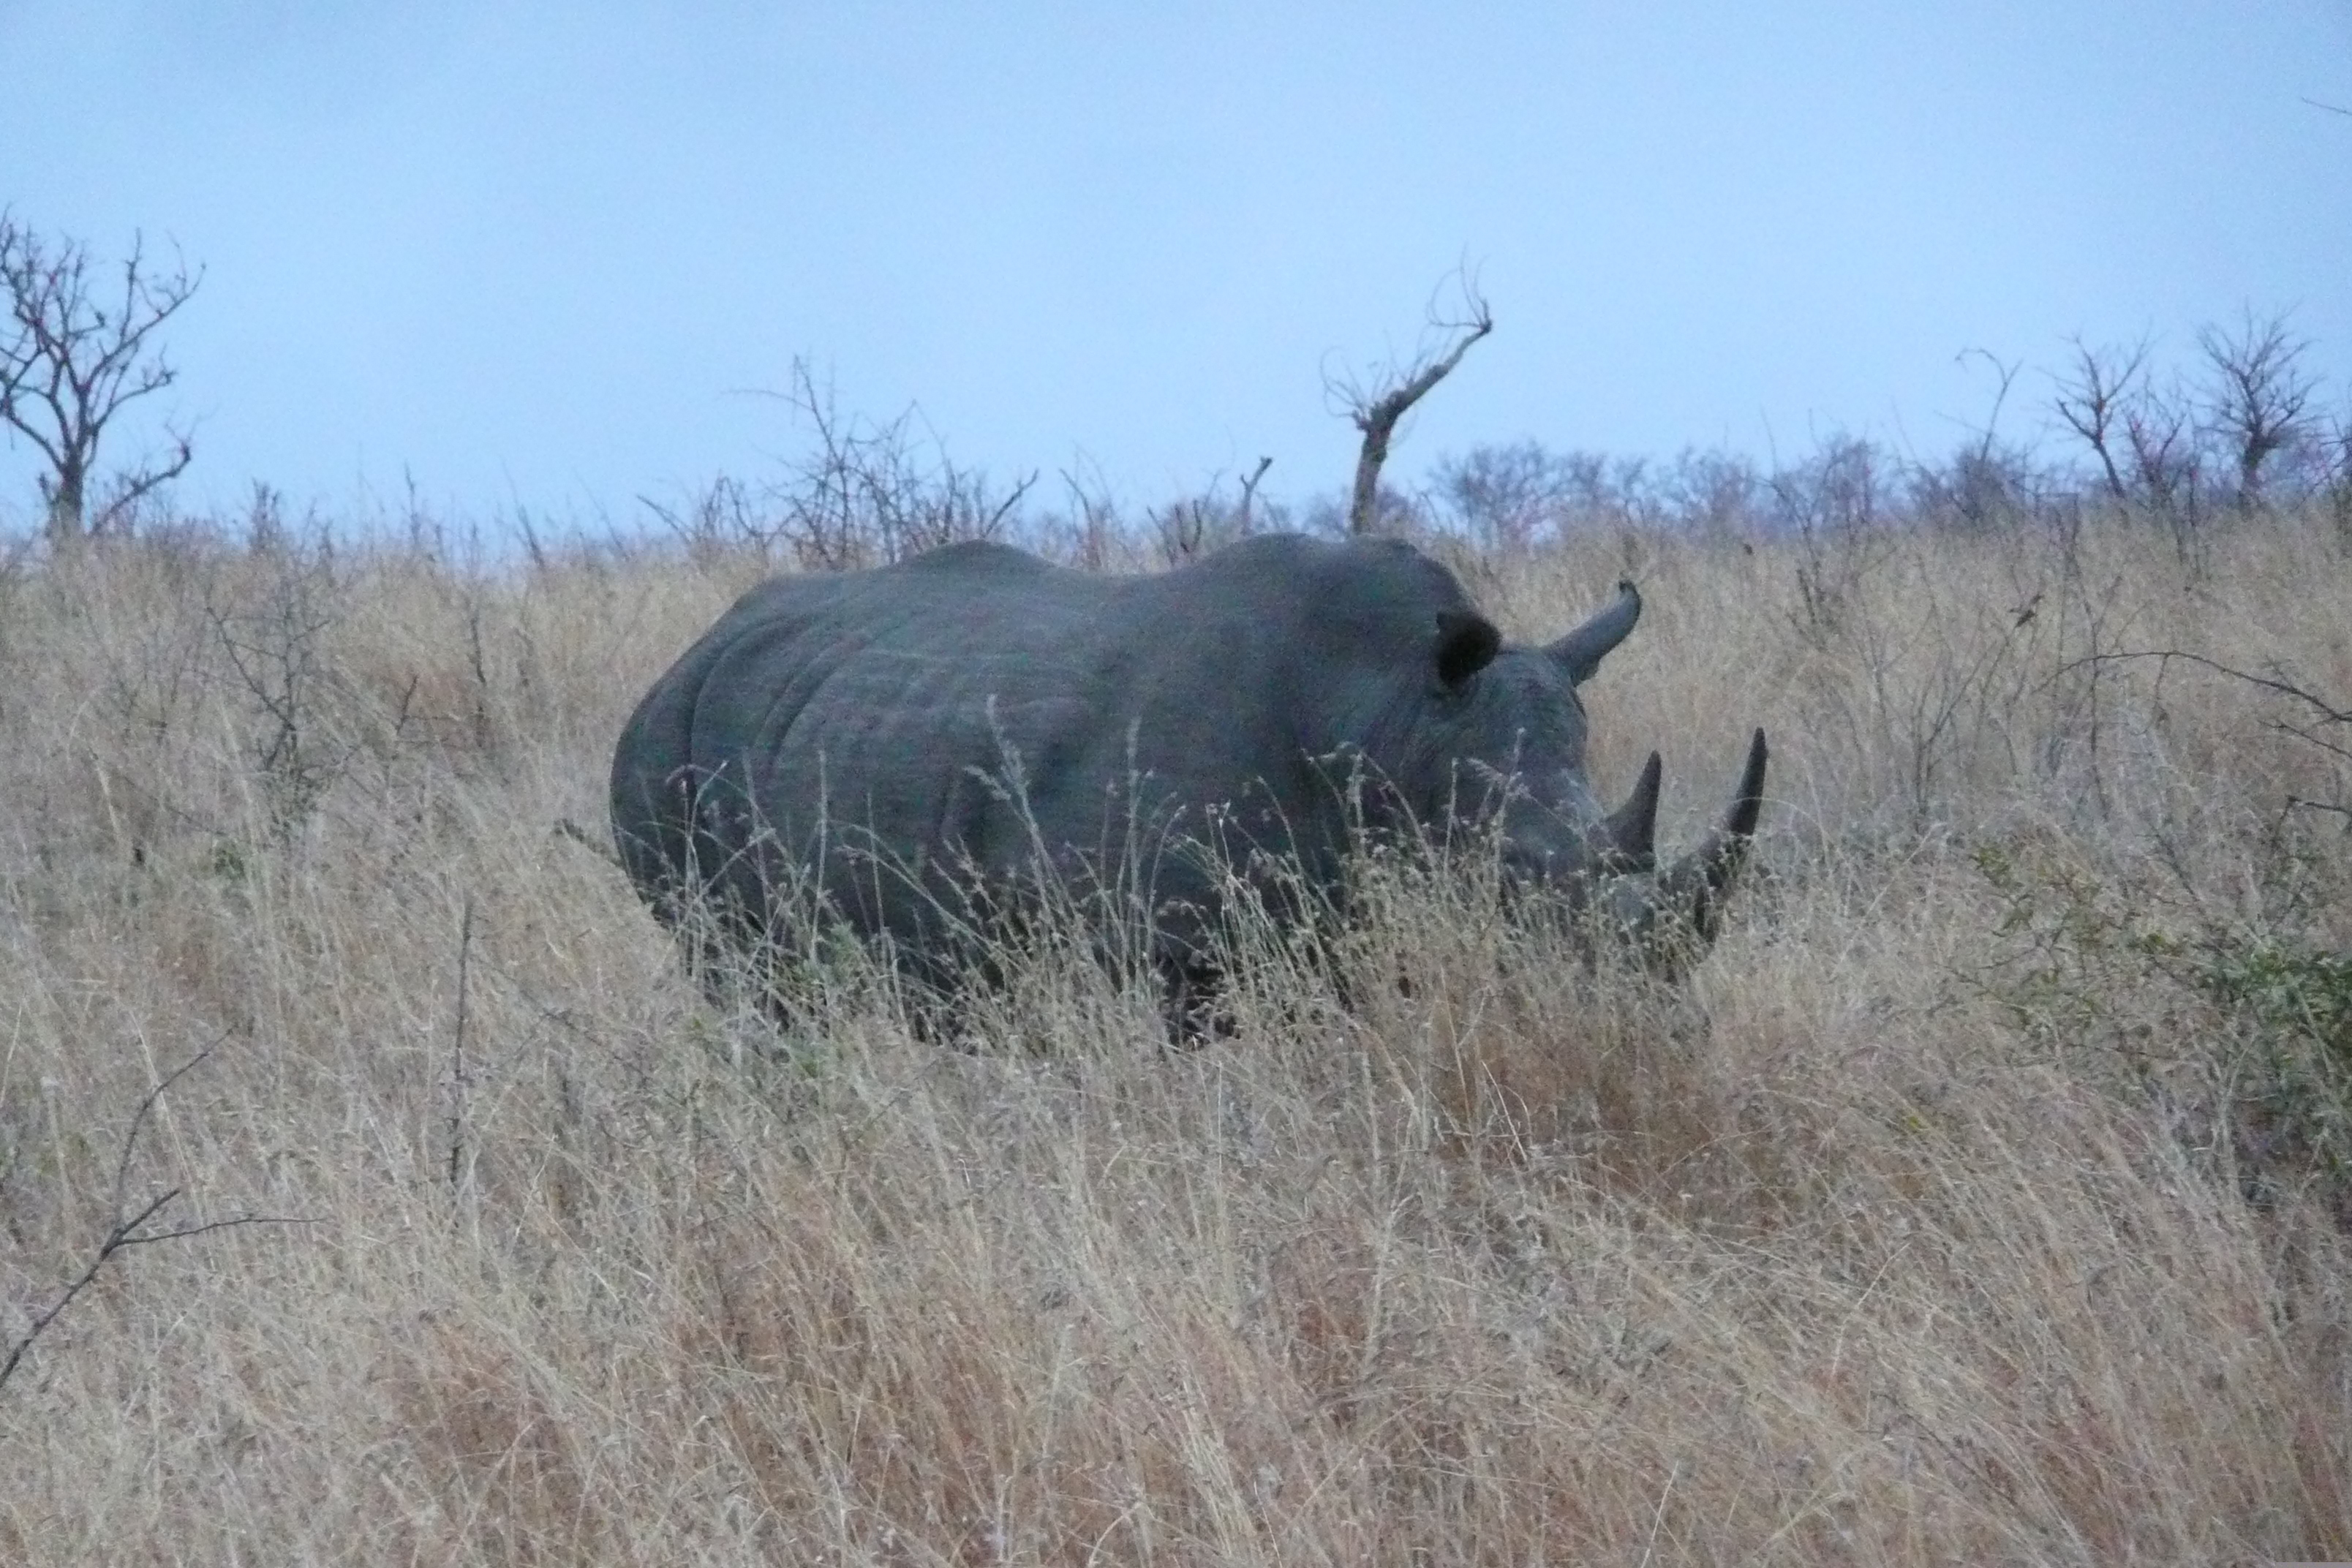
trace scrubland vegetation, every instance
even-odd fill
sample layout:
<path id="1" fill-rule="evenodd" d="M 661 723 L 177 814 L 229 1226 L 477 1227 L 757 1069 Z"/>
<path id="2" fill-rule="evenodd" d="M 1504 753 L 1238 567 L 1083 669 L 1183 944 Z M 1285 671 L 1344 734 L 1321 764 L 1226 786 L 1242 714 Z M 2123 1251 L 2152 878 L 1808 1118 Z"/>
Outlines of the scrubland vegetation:
<path id="1" fill-rule="evenodd" d="M 2049 405 L 2083 462 L 2063 474 L 1987 430 L 1934 463 L 1841 436 L 1770 471 L 1718 453 L 1645 466 L 1518 444 L 1449 459 L 1418 497 L 1379 488 L 1372 418 L 1351 499 L 1290 513 L 1247 479 L 1130 518 L 1071 479 L 1066 505 L 951 464 L 896 423 L 844 418 L 803 366 L 786 398 L 814 436 L 804 462 L 656 505 L 652 537 L 552 538 L 520 519 L 495 552 L 416 515 L 394 529 L 289 525 L 267 490 L 234 522 L 174 521 L 157 500 L 187 441 L 85 503 L 97 433 L 26 367 L 142 342 L 194 286 L 182 275 L 109 338 L 73 265 L 8 275 L 63 326 L 7 360 L 8 418 L 52 457 L 42 530 L 0 560 L 0 1556 L 10 1562 L 2096 1563 L 2352 1558 L 2352 426 L 2324 418 L 2283 321 L 2202 334 L 2198 380 L 2161 379 L 2147 350 L 2080 347 Z M 636 695 L 733 595 L 766 572 L 866 565 L 960 537 L 1012 537 L 1091 569 L 1157 570 L 1251 530 L 1293 523 L 1416 532 L 1519 637 L 1555 635 L 1629 574 L 1646 590 L 1644 623 L 1589 692 L 1604 798 L 1664 751 L 1675 840 L 1717 811 L 1752 726 L 1775 739 L 1767 831 L 1723 942 L 1677 984 L 1503 917 L 1479 866 L 1374 859 L 1335 948 L 1238 921 L 1223 1038 L 1171 1049 L 1157 997 L 1045 931 L 945 1029 L 855 949 L 793 969 L 790 1023 L 762 1008 L 760 973 L 706 993 L 620 877 L 603 838 L 610 743 Z M 162 361 L 92 394 L 99 415 L 171 383 Z"/>
<path id="2" fill-rule="evenodd" d="M 1646 590 L 1644 623 L 1588 692 L 1604 798 L 1664 751 L 1673 843 L 1718 811 L 1752 725 L 1775 742 L 1766 834 L 1723 941 L 1684 986 L 1664 989 L 1501 921 L 1477 882 L 1381 868 L 1343 953 L 1323 964 L 1245 930 L 1227 1039 L 1171 1052 L 1152 997 L 1048 949 L 971 1004 L 964 1050 L 917 1038 L 888 978 L 844 955 L 803 1027 L 706 999 L 600 847 L 610 741 L 647 682 L 793 540 L 683 511 L 656 542 L 535 542 L 513 560 L 472 559 L 425 523 L 373 543 L 285 526 L 264 497 L 240 527 L 163 526 L 16 556 L 0 578 L 0 1552 L 9 1563 L 2162 1563 L 2352 1557 L 2352 540 L 2328 490 L 2166 513 L 2133 498 L 1890 514 L 1829 453 L 1769 526 L 1741 511 L 1668 525 L 1622 512 L 1436 541 L 1514 636 L 1557 633 L 1631 574 Z M 1092 511 L 1039 538 L 1103 565 L 1182 552 L 1184 515 L 1123 529 Z"/>

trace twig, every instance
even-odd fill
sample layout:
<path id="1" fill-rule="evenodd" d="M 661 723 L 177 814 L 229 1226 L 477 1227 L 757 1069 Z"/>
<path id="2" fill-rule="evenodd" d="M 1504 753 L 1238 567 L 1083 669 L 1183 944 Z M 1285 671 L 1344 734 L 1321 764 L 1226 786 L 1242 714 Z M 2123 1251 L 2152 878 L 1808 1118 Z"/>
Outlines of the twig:
<path id="1" fill-rule="evenodd" d="M 454 1195 L 461 1193 L 466 1077 L 464 1058 L 469 997 L 470 955 L 474 921 L 474 901 L 469 894 L 463 904 L 457 973 L 457 986 L 450 1079 L 450 1100 L 447 1121 L 449 1139 L 446 1175 Z"/>
<path id="2" fill-rule="evenodd" d="M 129 1167 L 146 1121 L 163 1094 L 183 1077 L 207 1059 L 218 1047 L 216 1040 L 152 1087 L 139 1104 L 125 1136 L 110 1195 L 110 1211 L 121 1219 Z M 139 1217 L 142 1220 L 160 1205 L 160 1201 Z M 132 1221 L 130 1228 L 134 1228 L 139 1221 Z"/>
<path id="3" fill-rule="evenodd" d="M 556 835 L 577 843 L 616 868 L 626 869 L 619 857 L 608 843 L 595 837 L 569 817 L 562 817 L 556 820 L 553 830 Z"/>

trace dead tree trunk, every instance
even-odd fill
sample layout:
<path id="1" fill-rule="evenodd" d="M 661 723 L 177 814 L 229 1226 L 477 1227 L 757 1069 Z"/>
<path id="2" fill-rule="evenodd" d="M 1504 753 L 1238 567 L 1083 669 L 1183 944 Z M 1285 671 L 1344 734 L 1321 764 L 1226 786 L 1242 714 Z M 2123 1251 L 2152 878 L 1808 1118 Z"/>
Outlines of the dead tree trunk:
<path id="1" fill-rule="evenodd" d="M 1448 335 L 1441 346 L 1423 352 L 1410 363 L 1382 374 L 1371 387 L 1353 382 L 1331 387 L 1363 437 L 1348 514 L 1349 533 L 1360 536 L 1376 531 L 1379 479 L 1397 426 L 1407 411 L 1457 366 L 1471 346 L 1493 331 L 1492 311 L 1471 280 L 1463 283 L 1465 314 L 1454 320 L 1440 320 L 1433 313 L 1430 326 Z"/>

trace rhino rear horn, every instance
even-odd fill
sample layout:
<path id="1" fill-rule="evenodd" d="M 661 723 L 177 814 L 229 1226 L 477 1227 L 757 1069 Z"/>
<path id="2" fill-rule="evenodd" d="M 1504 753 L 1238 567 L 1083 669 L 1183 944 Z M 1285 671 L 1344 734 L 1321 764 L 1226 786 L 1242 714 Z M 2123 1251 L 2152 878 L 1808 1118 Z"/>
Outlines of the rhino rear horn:
<path id="1" fill-rule="evenodd" d="M 1620 580 L 1616 600 L 1552 644 L 1546 650 L 1565 668 L 1570 684 L 1580 684 L 1593 674 L 1602 658 L 1630 634 L 1641 614 L 1643 600 L 1631 580 Z"/>
<path id="2" fill-rule="evenodd" d="M 1696 850 L 1676 861 L 1660 879 L 1665 905 L 1684 920 L 1702 945 L 1714 942 L 1719 929 L 1722 900 L 1743 865 L 1760 816 L 1769 752 L 1764 731 L 1755 730 L 1738 789 L 1724 818 Z"/>
<path id="3" fill-rule="evenodd" d="M 1603 820 L 1600 852 L 1605 867 L 1610 871 L 1648 873 L 1655 868 L 1654 828 L 1662 779 L 1662 760 L 1654 750 L 1649 756 L 1638 782 L 1623 804 Z"/>

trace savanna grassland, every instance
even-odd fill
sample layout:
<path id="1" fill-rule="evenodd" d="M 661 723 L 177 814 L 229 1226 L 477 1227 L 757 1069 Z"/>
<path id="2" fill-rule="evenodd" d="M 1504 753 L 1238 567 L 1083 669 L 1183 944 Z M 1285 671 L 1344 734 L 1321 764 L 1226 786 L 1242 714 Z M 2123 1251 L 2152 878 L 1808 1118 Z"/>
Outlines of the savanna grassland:
<path id="1" fill-rule="evenodd" d="M 189 529 L 21 559 L 0 578 L 0 1561 L 90 1563 L 2118 1563 L 2352 1558 L 2352 549 L 2319 509 L 2218 518 L 2195 548 L 2129 514 L 1982 531 L 1589 531 L 1559 547 L 1459 560 L 1470 587 L 1516 637 L 1554 635 L 1633 574 L 1649 609 L 1588 694 L 1603 798 L 1665 753 L 1668 842 L 1686 844 L 1723 805 L 1751 726 L 1774 742 L 1766 832 L 1721 943 L 1682 987 L 1663 988 L 1501 921 L 1475 879 L 1376 875 L 1360 924 L 1328 964 L 1244 931 L 1229 1038 L 1171 1052 L 1153 997 L 1049 948 L 972 1005 L 962 1050 L 917 1038 L 887 977 L 843 956 L 799 1028 L 705 997 L 604 853 L 603 796 L 611 740 L 643 689 L 760 569 L 745 557 L 605 547 L 475 563 L 424 535 L 366 545 Z"/>

